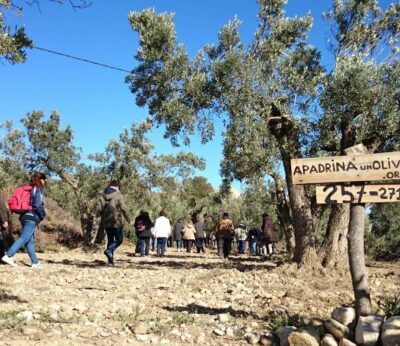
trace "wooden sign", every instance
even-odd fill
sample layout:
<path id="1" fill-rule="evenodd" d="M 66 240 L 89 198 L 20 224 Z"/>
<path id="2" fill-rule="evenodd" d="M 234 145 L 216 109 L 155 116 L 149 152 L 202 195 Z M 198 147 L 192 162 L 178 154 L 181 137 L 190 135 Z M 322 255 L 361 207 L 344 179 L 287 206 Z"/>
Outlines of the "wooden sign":
<path id="1" fill-rule="evenodd" d="M 352 182 L 390 180 L 395 180 L 400 179 L 400 152 L 392 152 L 388 153 L 338 156 L 318 158 L 292 159 L 291 164 L 292 179 L 294 184 L 332 183 L 341 182 Z"/>
<path id="2" fill-rule="evenodd" d="M 316 196 L 318 204 L 354 203 L 379 203 L 400 202 L 400 185 L 367 185 L 363 184 L 345 185 L 344 184 L 340 185 L 330 184 L 332 185 L 316 186 Z"/>

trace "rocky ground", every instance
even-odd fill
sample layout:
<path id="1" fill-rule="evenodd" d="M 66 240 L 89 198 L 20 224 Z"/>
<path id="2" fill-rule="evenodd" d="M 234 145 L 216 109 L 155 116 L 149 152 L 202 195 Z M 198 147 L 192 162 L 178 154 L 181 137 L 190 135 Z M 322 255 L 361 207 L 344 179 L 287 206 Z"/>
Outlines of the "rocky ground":
<path id="1" fill-rule="evenodd" d="M 170 249 L 165 258 L 151 257 L 145 260 L 132 256 L 132 248 L 125 245 L 117 250 L 115 267 L 108 266 L 101 250 L 95 253 L 80 250 L 40 253 L 43 269 L 30 269 L 28 255 L 23 253 L 15 255 L 20 267 L 16 268 L 5 265 L 0 265 L 0 345 L 142 345 L 152 343 L 158 345 L 249 345 L 245 335 L 251 331 L 267 332 L 283 325 L 292 325 L 307 317 L 327 318 L 334 308 L 343 304 L 350 305 L 353 300 L 351 281 L 348 273 L 312 272 L 298 271 L 295 265 L 286 263 L 280 255 L 270 261 L 244 255 L 235 255 L 228 261 L 218 259 L 213 250 L 205 255 L 181 253 Z M 396 295 L 400 284 L 400 263 L 369 262 L 370 288 L 374 301 L 380 304 Z"/>

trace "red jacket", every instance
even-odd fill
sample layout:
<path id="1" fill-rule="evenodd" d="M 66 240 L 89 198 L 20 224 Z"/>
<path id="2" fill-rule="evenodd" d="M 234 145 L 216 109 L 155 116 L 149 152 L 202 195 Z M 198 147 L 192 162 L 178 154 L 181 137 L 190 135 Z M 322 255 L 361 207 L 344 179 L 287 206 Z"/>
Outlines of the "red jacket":
<path id="1" fill-rule="evenodd" d="M 262 241 L 269 243 L 273 242 L 277 242 L 277 236 L 273 225 L 272 220 L 269 216 L 267 216 L 263 219 L 263 223 L 261 228 L 262 232 Z"/>

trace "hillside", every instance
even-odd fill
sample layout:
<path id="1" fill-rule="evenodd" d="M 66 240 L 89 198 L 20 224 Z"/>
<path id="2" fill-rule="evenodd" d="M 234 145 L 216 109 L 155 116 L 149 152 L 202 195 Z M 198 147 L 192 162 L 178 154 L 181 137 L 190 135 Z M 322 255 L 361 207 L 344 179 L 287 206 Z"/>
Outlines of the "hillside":
<path id="1" fill-rule="evenodd" d="M 146 260 L 132 256 L 132 247 L 125 245 L 117 251 L 115 268 L 107 266 L 102 251 L 86 253 L 79 249 L 66 252 L 39 253 L 44 268 L 36 270 L 29 268 L 27 254 L 21 252 L 15 256 L 20 267 L 0 266 L 0 345 L 141 345 L 151 343 L 158 345 L 249 345 L 244 335 L 252 331 L 265 332 L 285 324 L 294 324 L 302 318 L 311 317 L 327 318 L 334 307 L 352 303 L 353 297 L 349 274 L 309 273 L 297 270 L 295 265 L 286 264 L 278 257 L 271 261 L 263 261 L 256 258 L 234 256 L 228 261 L 219 260 L 213 252 L 205 255 L 183 253 L 170 250 L 165 258 L 152 257 Z M 373 262 L 369 264 L 371 293 L 375 302 L 383 302 L 385 298 L 392 297 L 397 293 L 400 282 L 400 263 Z"/>

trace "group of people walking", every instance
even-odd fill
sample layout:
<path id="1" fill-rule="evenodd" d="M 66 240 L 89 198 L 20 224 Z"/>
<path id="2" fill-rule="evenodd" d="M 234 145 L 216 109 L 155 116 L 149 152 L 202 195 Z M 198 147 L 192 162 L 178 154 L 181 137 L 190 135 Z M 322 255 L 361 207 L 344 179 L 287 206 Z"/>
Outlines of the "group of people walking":
<path id="1" fill-rule="evenodd" d="M 236 227 L 226 212 L 217 223 L 215 228 L 206 232 L 204 222 L 196 214 L 186 220 L 180 219 L 172 226 L 164 210 L 160 211 L 158 216 L 153 223 L 147 211 L 142 210 L 133 222 L 137 238 L 137 243 L 135 253 L 142 257 L 149 257 L 151 243 L 159 256 L 164 256 L 169 241 L 171 246 L 174 241 L 177 251 L 185 251 L 191 253 L 194 244 L 198 253 L 205 252 L 207 243 L 212 249 L 216 243 L 218 255 L 222 258 L 228 258 L 232 249 L 232 242 L 237 243 L 238 254 L 245 254 L 247 241 L 249 245 L 249 252 L 254 255 L 263 253 L 261 249 L 265 248 L 265 253 L 270 255 L 274 253 L 277 239 L 272 220 L 266 212 L 262 216 L 263 220 L 261 229 L 255 228 L 248 231 L 244 222 L 238 223 Z M 30 190 L 30 210 L 21 213 L 20 220 L 22 227 L 20 236 L 5 253 L 2 232 L 0 232 L 0 257 L 3 262 L 13 266 L 17 265 L 13 257 L 21 248 L 25 246 L 32 263 L 32 268 L 40 268 L 41 265 L 35 253 L 35 231 L 38 225 L 45 217 L 43 190 L 46 180 L 45 173 L 34 173 L 31 177 L 29 186 Z M 114 265 L 114 251 L 123 243 L 123 227 L 124 221 L 131 224 L 132 220 L 123 196 L 119 189 L 119 184 L 117 180 L 111 180 L 99 199 L 96 206 L 96 212 L 101 218 L 101 223 L 107 235 L 107 243 L 104 253 L 110 265 Z M 9 223 L 7 209 L 4 202 L 4 198 L 0 194 L 0 224 L 3 229 L 7 228 Z"/>
<path id="2" fill-rule="evenodd" d="M 229 219 L 228 213 L 224 213 L 222 217 L 217 223 L 214 230 L 207 235 L 204 228 L 204 223 L 196 214 L 185 220 L 180 219 L 172 226 L 165 211 L 161 210 L 156 220 L 152 222 L 148 211 L 142 210 L 133 222 L 137 239 L 135 253 L 142 257 L 149 257 L 151 244 L 158 256 L 163 257 L 170 241 L 170 246 L 175 242 L 177 251 L 181 251 L 185 248 L 187 253 L 191 253 L 194 244 L 198 253 L 205 252 L 206 241 L 217 243 L 218 255 L 222 258 L 228 258 L 231 252 L 233 242 L 237 241 L 239 254 L 244 254 L 246 241 L 249 243 L 250 253 L 254 255 L 263 253 L 259 250 L 265 248 L 265 254 L 272 255 L 275 251 L 275 244 L 277 240 L 276 233 L 271 219 L 267 213 L 262 214 L 263 221 L 260 229 L 247 231 L 245 223 L 241 222 L 235 227 L 233 221 Z M 104 253 L 108 260 L 109 264 L 114 264 L 114 251 L 122 243 L 123 233 L 123 217 L 129 223 L 132 223 L 117 181 L 112 180 L 99 201 L 97 207 L 97 213 L 101 216 L 103 226 L 106 230 L 107 236 L 107 246 Z"/>
<path id="3" fill-rule="evenodd" d="M 204 244 L 205 235 L 203 222 L 195 217 L 184 221 L 180 220 L 172 227 L 170 222 L 164 210 L 160 211 L 159 215 L 153 223 L 148 212 L 143 209 L 135 219 L 133 224 L 137 238 L 136 253 L 143 257 L 149 257 L 151 243 L 156 250 L 158 256 L 164 256 L 167 248 L 167 243 L 171 236 L 173 236 L 178 250 L 183 249 L 183 244 L 186 244 L 186 251 L 191 253 L 194 241 L 198 252 L 205 251 Z M 105 229 L 107 236 L 107 244 L 104 253 L 110 265 L 114 265 L 114 252 L 121 244 L 123 240 L 123 224 L 124 218 L 127 223 L 131 224 L 131 219 L 122 194 L 119 190 L 119 186 L 118 181 L 112 180 L 107 187 L 98 202 L 96 207 L 97 213 L 101 218 L 101 224 Z"/>

